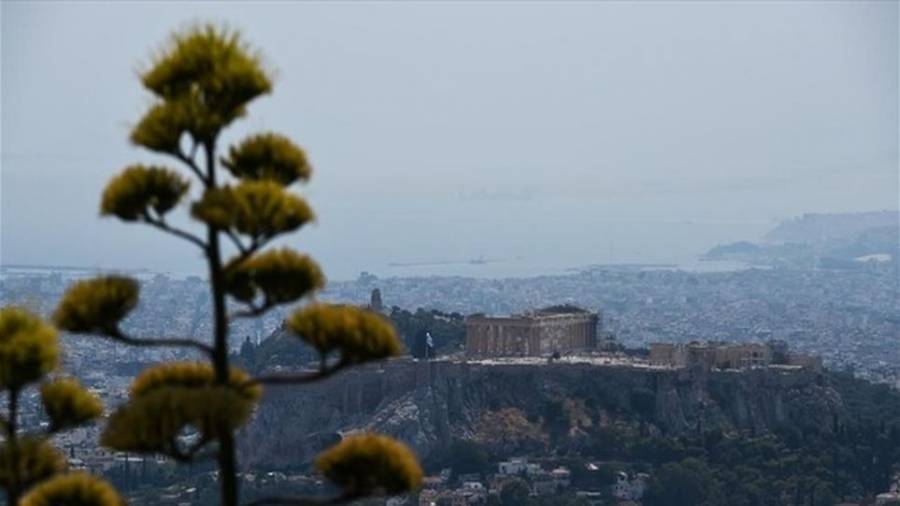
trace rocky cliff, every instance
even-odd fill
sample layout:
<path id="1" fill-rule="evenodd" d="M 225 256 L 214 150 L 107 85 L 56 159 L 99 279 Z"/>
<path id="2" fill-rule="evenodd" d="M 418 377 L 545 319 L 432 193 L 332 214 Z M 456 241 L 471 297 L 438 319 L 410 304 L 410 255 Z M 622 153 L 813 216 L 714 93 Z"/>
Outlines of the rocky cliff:
<path id="1" fill-rule="evenodd" d="M 596 444 L 600 434 L 610 428 L 680 434 L 715 428 L 761 433 L 786 425 L 806 430 L 827 431 L 844 413 L 842 399 L 825 376 L 802 370 L 698 371 L 580 363 L 531 364 L 490 364 L 441 361 L 430 362 L 402 360 L 353 370 L 309 387 L 270 387 L 253 421 L 242 433 L 241 446 L 244 462 L 269 468 L 293 467 L 307 465 L 319 451 L 348 431 L 370 429 L 388 433 L 411 444 L 424 460 L 448 446 L 453 439 L 472 439 L 488 446 L 496 456 L 545 452 L 551 447 L 558 453 Z"/>

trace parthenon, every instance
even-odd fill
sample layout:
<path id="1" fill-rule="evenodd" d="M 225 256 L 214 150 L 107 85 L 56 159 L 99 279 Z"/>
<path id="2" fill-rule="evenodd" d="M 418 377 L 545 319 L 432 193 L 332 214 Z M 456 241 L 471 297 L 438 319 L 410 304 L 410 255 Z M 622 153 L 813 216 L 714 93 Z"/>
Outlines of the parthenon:
<path id="1" fill-rule="evenodd" d="M 482 315 L 469 316 L 466 320 L 466 353 L 471 356 L 493 357 L 510 356 L 548 356 L 552 354 L 596 349 L 599 319 L 598 315 L 577 307 L 567 306 L 554 306 L 527 313 L 505 317 L 490 317 Z"/>

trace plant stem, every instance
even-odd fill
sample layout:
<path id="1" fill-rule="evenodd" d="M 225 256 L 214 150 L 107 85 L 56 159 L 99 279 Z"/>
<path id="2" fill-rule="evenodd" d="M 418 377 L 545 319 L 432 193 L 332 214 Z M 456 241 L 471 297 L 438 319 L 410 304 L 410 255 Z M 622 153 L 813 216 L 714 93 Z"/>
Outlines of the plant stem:
<path id="1" fill-rule="evenodd" d="M 19 463 L 17 433 L 17 419 L 19 392 L 19 388 L 10 388 L 8 395 L 8 412 L 9 419 L 7 423 L 7 441 L 10 448 L 11 458 L 11 462 L 15 463 Z M 10 505 L 17 505 L 21 494 L 21 489 L 18 465 L 13 464 L 10 468 L 11 477 L 9 486 L 7 490 L 7 503 Z"/>
<path id="2" fill-rule="evenodd" d="M 220 242 L 220 231 L 215 227 L 207 225 L 207 254 L 213 303 L 214 325 L 213 363 L 217 384 L 227 387 L 229 382 L 228 316 L 225 300 L 225 291 Z M 220 420 L 217 430 L 219 441 L 218 462 L 222 506 L 238 506 L 237 468 L 233 433 L 227 420 Z M 210 188 L 216 188 L 215 159 L 215 142 L 205 144 L 206 153 L 207 171 L 206 179 Z"/>

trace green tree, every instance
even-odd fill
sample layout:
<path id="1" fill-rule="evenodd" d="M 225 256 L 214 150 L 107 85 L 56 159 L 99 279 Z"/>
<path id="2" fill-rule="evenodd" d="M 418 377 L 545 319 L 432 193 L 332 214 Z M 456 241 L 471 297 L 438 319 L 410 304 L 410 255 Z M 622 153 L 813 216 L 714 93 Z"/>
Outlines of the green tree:
<path id="1" fill-rule="evenodd" d="M 405 344 L 406 348 L 413 357 L 422 358 L 426 357 L 426 333 L 432 336 L 434 349 L 428 353 L 440 353 L 456 347 L 463 343 L 465 339 L 465 327 L 463 315 L 456 313 L 447 314 L 436 310 L 428 310 L 420 308 L 413 312 L 394 306 L 391 310 L 389 316 Z"/>
<path id="2" fill-rule="evenodd" d="M 201 234 L 173 225 L 167 216 L 188 198 L 191 180 L 168 166 L 133 164 L 109 182 L 101 197 L 100 214 L 150 226 L 188 242 L 200 252 L 207 263 L 211 297 L 213 335 L 208 340 L 139 338 L 127 334 L 119 324 L 138 303 L 138 282 L 121 276 L 105 276 L 76 283 L 66 292 L 53 317 L 59 326 L 69 332 L 91 334 L 136 346 L 174 346 L 196 351 L 205 361 L 163 364 L 140 374 L 131 387 L 129 401 L 112 414 L 100 442 L 119 451 L 162 454 L 189 463 L 212 449 L 218 463 L 221 500 L 225 506 L 237 506 L 239 498 L 234 432 L 249 419 L 265 385 L 304 384 L 323 379 L 347 367 L 396 355 L 402 349 L 393 327 L 378 315 L 353 307 L 311 304 L 295 311 L 286 322 L 288 331 L 318 352 L 320 367 L 315 372 L 273 376 L 251 376 L 231 364 L 228 325 L 233 319 L 258 317 L 277 306 L 300 302 L 324 286 L 324 276 L 315 261 L 290 249 L 264 249 L 275 239 L 303 227 L 315 218 L 307 202 L 288 188 L 309 179 L 312 171 L 304 151 L 283 135 L 267 132 L 252 135 L 219 154 L 220 133 L 247 112 L 248 103 L 272 90 L 271 80 L 258 55 L 234 32 L 210 26 L 199 26 L 175 35 L 141 76 L 142 85 L 154 95 L 154 103 L 131 131 L 131 141 L 182 166 L 201 190 L 190 206 L 190 216 L 200 224 Z M 327 503 L 336 504 L 379 493 L 394 494 L 416 488 L 422 477 L 418 462 L 408 448 L 390 438 L 370 434 L 350 437 L 318 457 L 317 469 L 343 491 Z M 189 429 L 197 432 L 195 441 L 187 445 L 182 436 Z"/>
<path id="3" fill-rule="evenodd" d="M 573 486 L 580 489 L 603 490 L 614 484 L 616 480 L 620 468 L 613 464 L 605 463 L 588 467 L 589 461 L 579 458 L 569 458 L 564 461 L 564 466 L 571 470 L 571 481 Z"/>
<path id="4" fill-rule="evenodd" d="M 101 402 L 74 379 L 62 377 L 49 377 L 58 367 L 60 353 L 56 329 L 28 311 L 14 307 L 0 308 L 0 392 L 6 392 L 8 401 L 6 414 L 0 420 L 4 441 L 0 446 L 0 488 L 5 489 L 8 505 L 69 504 L 73 506 L 112 506 L 122 504 L 121 499 L 112 487 L 101 479 L 82 473 L 62 475 L 66 468 L 66 458 L 48 441 L 53 435 L 89 422 L 101 415 L 103 410 Z M 19 426 L 20 402 L 24 388 L 40 383 L 40 394 L 44 410 L 49 420 L 48 428 L 41 430 Z"/>
<path id="5" fill-rule="evenodd" d="M 489 455 L 484 446 L 474 441 L 460 440 L 456 440 L 450 445 L 449 452 L 449 464 L 455 475 L 476 473 L 479 474 L 487 473 L 490 469 Z"/>
<path id="6" fill-rule="evenodd" d="M 535 506 L 590 506 L 591 502 L 587 499 L 582 497 L 578 497 L 573 493 L 568 493 L 566 494 L 560 494 L 536 498 L 531 502 Z"/>
<path id="7" fill-rule="evenodd" d="M 680 462 L 665 464 L 659 470 L 652 479 L 644 501 L 649 506 L 691 506 L 702 505 L 710 496 L 715 486 L 715 478 L 707 465 L 702 461 L 695 459 L 686 459 Z"/>
<path id="8" fill-rule="evenodd" d="M 521 506 L 529 504 L 530 489 L 527 483 L 523 479 L 515 478 L 505 483 L 502 487 L 500 493 L 500 499 L 503 506 Z"/>

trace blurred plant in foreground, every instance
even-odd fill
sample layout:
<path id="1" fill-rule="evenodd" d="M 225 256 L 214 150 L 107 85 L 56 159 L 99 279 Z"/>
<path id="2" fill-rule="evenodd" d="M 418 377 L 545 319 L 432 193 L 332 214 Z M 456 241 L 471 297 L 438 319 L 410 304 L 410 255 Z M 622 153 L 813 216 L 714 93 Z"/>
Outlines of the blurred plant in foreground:
<path id="1" fill-rule="evenodd" d="M 64 504 L 74 506 L 116 506 L 124 504 L 113 488 L 102 479 L 83 473 L 64 474 L 67 467 L 66 458 L 48 441 L 54 434 L 93 421 L 103 413 L 103 407 L 99 399 L 82 387 L 76 379 L 62 377 L 48 378 L 57 369 L 60 355 L 56 329 L 28 311 L 14 307 L 0 308 L 0 392 L 6 392 L 8 401 L 6 414 L 0 417 L 0 425 L 4 438 L 0 451 L 0 485 L 6 492 L 8 505 L 39 505 Z M 20 400 L 25 388 L 39 383 L 42 404 L 49 421 L 46 429 L 26 428 L 18 426 L 21 413 Z"/>
<path id="2" fill-rule="evenodd" d="M 162 454 L 186 463 L 210 454 L 217 458 L 222 505 L 237 506 L 239 496 L 234 432 L 249 419 L 266 384 L 303 384 L 321 380 L 349 366 L 395 356 L 402 349 L 393 326 L 379 316 L 354 307 L 310 304 L 291 315 L 288 327 L 301 339 L 316 349 L 321 357 L 319 369 L 308 373 L 252 377 L 231 365 L 228 326 L 234 319 L 259 317 L 276 306 L 304 301 L 326 284 L 321 270 L 311 258 L 287 248 L 264 250 L 274 239 L 297 230 L 314 220 L 314 212 L 303 198 L 289 190 L 292 185 L 308 181 L 312 171 L 304 151 L 284 136 L 269 132 L 257 133 L 230 147 L 224 156 L 217 155 L 218 141 L 222 130 L 244 115 L 249 102 L 271 91 L 272 82 L 260 59 L 235 32 L 210 26 L 199 26 L 174 35 L 140 79 L 156 100 L 131 132 L 131 142 L 158 154 L 166 155 L 183 167 L 201 189 L 189 206 L 191 217 L 200 223 L 201 234 L 171 224 L 167 216 L 189 197 L 191 180 L 168 166 L 134 164 L 112 179 L 102 194 L 100 214 L 147 225 L 191 243 L 206 259 L 212 302 L 213 334 L 209 340 L 175 338 L 145 339 L 127 335 L 119 324 L 138 303 L 138 282 L 121 276 L 104 276 L 75 283 L 66 293 L 53 316 L 58 326 L 70 332 L 93 334 L 136 346 L 172 346 L 196 350 L 206 359 L 200 362 L 163 364 L 139 374 L 131 388 L 129 402 L 113 412 L 100 442 L 119 451 Z M 361 435 L 348 438 L 319 457 L 317 468 L 343 492 L 338 496 L 321 502 L 334 505 L 374 494 L 398 494 L 417 488 L 422 476 L 417 460 L 407 447 L 384 436 Z M 259 502 L 317 504 L 317 500 L 306 498 L 272 498 Z M 226 303 L 229 297 L 243 309 L 230 312 Z M 184 436 L 189 431 L 195 436 L 189 443 Z"/>

